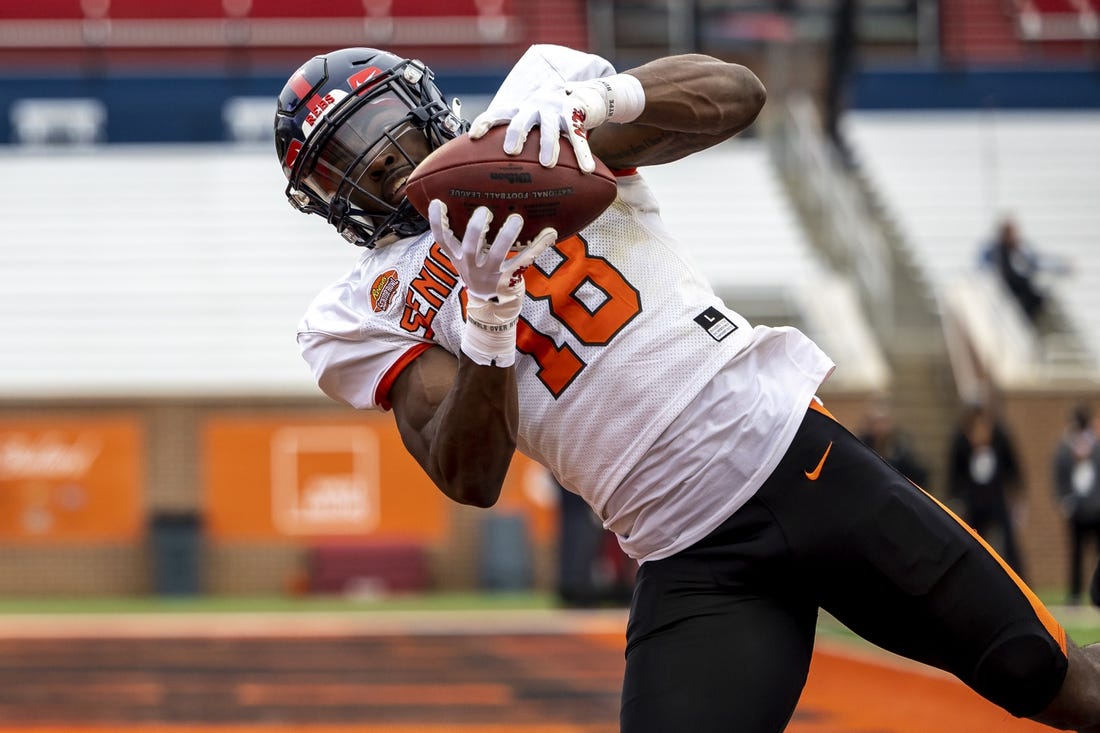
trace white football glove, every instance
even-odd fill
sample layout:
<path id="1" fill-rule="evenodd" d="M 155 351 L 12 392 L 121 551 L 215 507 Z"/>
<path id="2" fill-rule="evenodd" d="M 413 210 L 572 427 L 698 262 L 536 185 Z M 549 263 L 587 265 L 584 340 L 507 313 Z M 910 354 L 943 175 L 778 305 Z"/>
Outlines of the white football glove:
<path id="1" fill-rule="evenodd" d="M 462 351 L 478 364 L 504 367 L 511 366 L 515 360 L 516 329 L 525 291 L 523 273 L 530 264 L 557 239 L 556 230 L 546 227 L 530 242 L 519 246 L 514 257 L 509 258 L 523 225 L 523 218 L 517 214 L 508 215 L 490 245 L 486 237 L 493 216 L 487 207 L 475 209 L 460 242 L 450 228 L 445 204 L 437 199 L 429 203 L 429 221 L 433 235 L 453 263 L 467 290 L 467 324 L 463 334 Z"/>
<path id="2" fill-rule="evenodd" d="M 508 123 L 503 148 L 508 155 L 520 154 L 530 130 L 537 124 L 540 128 L 540 163 L 548 168 L 557 164 L 560 133 L 566 133 L 582 171 L 590 173 L 595 170 L 595 163 L 587 139 L 587 131 L 609 121 L 624 123 L 632 121 L 642 113 L 645 103 L 644 91 L 639 80 L 628 74 L 617 74 L 608 77 L 568 84 L 563 87 L 548 87 L 532 95 L 516 106 L 492 108 L 475 117 L 469 132 L 470 138 L 480 138 L 495 126 Z"/>
<path id="3" fill-rule="evenodd" d="M 482 137 L 493 127 L 503 124 L 508 124 L 502 149 L 509 155 L 518 155 L 522 150 L 530 131 L 537 125 L 540 129 L 540 145 L 539 162 L 546 167 L 554 167 L 558 159 L 560 133 L 564 131 L 560 120 L 564 103 L 564 90 L 560 87 L 542 89 L 515 106 L 490 108 L 476 117 L 471 124 L 469 135 L 474 139 Z"/>

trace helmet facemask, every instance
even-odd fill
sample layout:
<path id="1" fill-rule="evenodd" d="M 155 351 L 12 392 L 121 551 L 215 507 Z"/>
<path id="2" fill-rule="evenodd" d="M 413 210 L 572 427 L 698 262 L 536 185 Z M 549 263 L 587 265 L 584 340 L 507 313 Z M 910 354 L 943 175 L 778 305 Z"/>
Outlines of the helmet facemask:
<path id="1" fill-rule="evenodd" d="M 431 73 L 419 61 L 405 60 L 349 93 L 333 88 L 327 93 L 336 100 L 315 119 L 308 117 L 302 127 L 305 140 L 288 175 L 287 197 L 298 210 L 323 216 L 349 241 L 360 246 L 373 247 L 426 231 L 429 225 L 404 197 L 404 183 L 415 168 L 431 151 L 466 130 L 466 124 L 448 108 L 431 79 Z"/>

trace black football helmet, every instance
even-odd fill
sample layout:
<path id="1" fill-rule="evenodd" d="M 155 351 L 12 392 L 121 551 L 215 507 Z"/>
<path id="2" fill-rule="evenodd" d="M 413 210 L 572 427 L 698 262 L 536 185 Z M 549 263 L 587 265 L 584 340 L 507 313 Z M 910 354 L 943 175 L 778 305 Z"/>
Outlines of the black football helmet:
<path id="1" fill-rule="evenodd" d="M 285 192 L 291 204 L 301 212 L 323 215 L 348 241 L 361 246 L 372 247 L 426 231 L 429 225 L 404 197 L 404 184 L 415 166 L 440 145 L 465 132 L 469 125 L 459 117 L 457 100 L 449 107 L 433 81 L 434 74 L 422 63 L 370 48 L 349 48 L 316 56 L 297 69 L 279 95 L 275 123 L 275 145 L 288 184 Z"/>

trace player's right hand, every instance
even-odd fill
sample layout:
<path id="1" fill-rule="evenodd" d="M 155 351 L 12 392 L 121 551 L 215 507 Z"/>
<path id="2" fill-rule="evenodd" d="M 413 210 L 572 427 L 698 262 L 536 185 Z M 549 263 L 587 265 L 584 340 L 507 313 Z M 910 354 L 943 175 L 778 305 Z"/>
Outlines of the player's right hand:
<path id="1" fill-rule="evenodd" d="M 433 235 L 453 263 L 466 287 L 468 296 L 500 305 L 515 303 L 516 316 L 525 292 L 522 273 L 542 252 L 556 241 L 556 231 L 546 227 L 529 243 L 516 247 L 516 241 L 523 225 L 523 218 L 517 214 L 509 215 L 489 243 L 488 235 L 493 213 L 486 207 L 480 207 L 475 210 L 460 241 L 450 227 L 445 203 L 435 198 L 429 205 L 429 222 Z M 515 256 L 509 257 L 515 251 Z"/>
<path id="2" fill-rule="evenodd" d="M 429 204 L 429 221 L 433 235 L 453 263 L 467 289 L 466 326 L 463 332 L 461 349 L 475 364 L 507 368 L 515 363 L 518 320 L 523 303 L 525 291 L 523 272 L 544 250 L 557 240 L 556 232 L 551 228 L 543 229 L 531 242 L 521 245 L 514 257 L 510 257 L 523 224 L 522 216 L 510 214 L 494 236 L 492 243 L 488 243 L 488 230 L 492 217 L 490 210 L 483 206 L 475 210 L 460 241 L 449 227 L 446 204 L 435 198 Z"/>

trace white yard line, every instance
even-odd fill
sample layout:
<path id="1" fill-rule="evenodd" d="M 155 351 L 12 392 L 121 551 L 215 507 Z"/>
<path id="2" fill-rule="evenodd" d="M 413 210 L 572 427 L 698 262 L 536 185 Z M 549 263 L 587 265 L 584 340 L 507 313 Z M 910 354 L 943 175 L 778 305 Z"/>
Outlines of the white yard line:
<path id="1" fill-rule="evenodd" d="M 547 610 L 374 611 L 365 612 L 159 613 L 93 614 L 0 614 L 0 639 L 58 638 L 245 637 L 328 637 L 352 635 L 541 634 L 624 634 L 627 617 L 626 609 L 592 610 Z"/>

